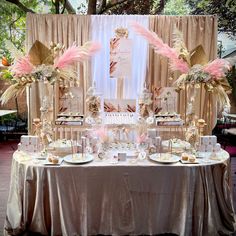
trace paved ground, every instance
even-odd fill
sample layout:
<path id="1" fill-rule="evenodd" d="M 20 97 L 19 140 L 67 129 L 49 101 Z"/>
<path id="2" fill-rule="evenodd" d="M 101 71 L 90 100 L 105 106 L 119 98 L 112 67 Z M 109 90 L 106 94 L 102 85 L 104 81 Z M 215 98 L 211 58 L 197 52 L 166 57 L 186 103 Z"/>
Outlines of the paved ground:
<path id="1" fill-rule="evenodd" d="M 6 142 L 1 141 L 0 144 L 0 235 L 3 235 L 2 231 L 5 218 L 7 201 L 9 188 L 10 182 L 10 172 L 11 166 L 12 154 L 17 147 L 17 141 L 10 141 Z"/>

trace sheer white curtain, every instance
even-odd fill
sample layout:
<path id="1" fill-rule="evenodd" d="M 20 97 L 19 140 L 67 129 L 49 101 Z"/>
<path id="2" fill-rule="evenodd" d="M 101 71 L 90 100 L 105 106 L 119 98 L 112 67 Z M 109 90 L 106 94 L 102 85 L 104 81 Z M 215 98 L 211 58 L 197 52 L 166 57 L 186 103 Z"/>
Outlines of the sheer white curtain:
<path id="1" fill-rule="evenodd" d="M 130 27 L 130 22 L 136 21 L 148 29 L 148 16 L 141 16 L 127 15 L 123 16 L 119 15 L 93 15 L 91 21 L 92 22 L 91 27 L 91 39 L 102 43 L 102 48 L 100 52 L 93 57 L 92 64 L 92 78 L 96 83 L 98 91 L 102 93 L 105 98 L 116 98 L 116 79 L 110 79 L 109 72 L 109 54 L 110 50 L 109 47 L 111 38 L 115 37 L 115 29 L 122 27 L 127 28 L 129 32 L 129 39 L 133 40 L 132 61 L 132 78 L 125 79 L 124 84 L 124 98 L 136 98 L 137 95 L 141 90 L 146 75 L 148 46 L 146 41 L 142 37 L 138 37 Z"/>

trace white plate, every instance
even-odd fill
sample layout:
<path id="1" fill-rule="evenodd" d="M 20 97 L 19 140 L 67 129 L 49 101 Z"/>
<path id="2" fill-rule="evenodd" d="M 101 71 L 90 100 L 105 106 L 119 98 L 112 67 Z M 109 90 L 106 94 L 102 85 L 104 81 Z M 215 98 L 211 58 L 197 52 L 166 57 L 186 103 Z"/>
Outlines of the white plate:
<path id="1" fill-rule="evenodd" d="M 149 156 L 151 160 L 162 163 L 167 164 L 175 163 L 179 161 L 180 159 L 180 157 L 176 156 L 176 155 L 164 153 L 160 155 L 160 153 L 156 153 L 154 154 L 153 154 Z"/>
<path id="2" fill-rule="evenodd" d="M 72 155 L 71 154 L 64 157 L 64 161 L 71 164 L 82 164 L 87 163 L 93 161 L 94 158 L 93 155 L 88 154 L 84 154 L 84 156 L 82 159 L 82 154 L 80 153 L 75 154 L 73 155 L 77 155 L 78 158 L 72 158 Z"/>
<path id="3" fill-rule="evenodd" d="M 188 161 L 180 160 L 182 164 L 199 164 L 199 162 L 200 161 L 196 160 L 193 162 Z"/>
<path id="4" fill-rule="evenodd" d="M 185 149 L 190 149 L 191 146 L 190 143 L 183 140 L 179 140 L 178 138 L 178 141 L 172 140 L 172 148 L 175 149 L 182 149 L 187 148 Z M 162 146 L 164 147 L 168 147 L 169 145 L 169 140 L 165 140 L 163 141 L 162 142 Z"/>

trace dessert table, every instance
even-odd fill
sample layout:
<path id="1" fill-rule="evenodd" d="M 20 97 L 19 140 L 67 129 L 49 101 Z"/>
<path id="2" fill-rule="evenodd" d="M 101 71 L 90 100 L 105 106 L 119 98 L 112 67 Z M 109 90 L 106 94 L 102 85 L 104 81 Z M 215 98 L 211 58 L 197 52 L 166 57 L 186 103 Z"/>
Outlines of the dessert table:
<path id="1" fill-rule="evenodd" d="M 16 150 L 13 156 L 10 188 L 5 225 L 5 232 L 12 236 L 23 232 L 37 232 L 43 235 L 94 235 L 98 234 L 109 235 L 149 235 L 165 233 L 174 233 L 178 235 L 227 235 L 235 231 L 235 218 L 231 193 L 229 155 L 224 151 L 220 151 L 220 159 L 215 160 L 205 159 L 199 159 L 199 164 L 183 164 L 179 162 L 172 164 L 164 164 L 155 162 L 148 159 L 132 162 L 128 160 L 115 164 L 108 160 L 100 160 L 96 158 L 93 162 L 81 165 L 74 165 L 63 162 L 59 165 L 44 165 L 42 161 Z"/>

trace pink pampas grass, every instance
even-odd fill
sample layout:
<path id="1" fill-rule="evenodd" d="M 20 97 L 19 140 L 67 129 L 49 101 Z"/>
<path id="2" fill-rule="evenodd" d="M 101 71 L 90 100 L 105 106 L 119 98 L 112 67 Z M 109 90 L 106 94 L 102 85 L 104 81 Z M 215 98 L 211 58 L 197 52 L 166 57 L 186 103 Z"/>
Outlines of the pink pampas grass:
<path id="1" fill-rule="evenodd" d="M 136 22 L 132 22 L 131 25 L 135 31 L 136 32 L 144 37 L 154 48 L 157 53 L 170 59 L 170 68 L 173 70 L 178 70 L 183 73 L 187 73 L 189 71 L 189 67 L 187 63 L 183 59 L 179 58 L 179 56 L 175 50 L 163 42 L 161 38 L 157 37 L 159 36 L 153 32 L 150 31 L 142 26 Z"/>
<path id="2" fill-rule="evenodd" d="M 80 47 L 79 47 L 74 44 L 70 47 L 58 58 L 54 64 L 55 67 L 61 69 L 63 69 L 71 65 L 72 63 L 77 62 L 81 62 L 88 58 L 98 51 L 101 47 L 99 43 L 93 42 L 87 42 L 86 44 Z"/>
<path id="3" fill-rule="evenodd" d="M 190 69 L 188 64 L 182 59 L 180 58 L 176 58 L 178 59 L 170 59 L 170 69 L 173 71 L 177 70 L 180 71 L 180 72 L 185 74 L 189 72 L 189 68 Z"/>
<path id="4" fill-rule="evenodd" d="M 207 72 L 208 73 L 212 76 L 216 78 L 221 78 L 225 77 L 225 73 L 230 69 L 230 63 L 226 60 L 216 58 L 218 59 L 216 59 L 209 63 L 205 66 L 204 65 L 203 71 Z"/>
<path id="5" fill-rule="evenodd" d="M 147 139 L 147 135 L 143 133 L 143 134 L 137 136 L 137 143 L 139 144 L 144 143 Z"/>
<path id="6" fill-rule="evenodd" d="M 98 137 L 100 141 L 104 142 L 108 141 L 108 132 L 107 128 L 103 127 L 99 127 L 101 128 L 97 129 L 91 133 L 93 134 L 91 135 Z"/>
<path id="7" fill-rule="evenodd" d="M 32 71 L 34 67 L 33 64 L 31 64 L 30 60 L 28 55 L 27 55 L 25 56 L 24 56 L 20 58 L 12 65 L 11 70 L 16 76 L 22 76 L 28 74 L 30 74 Z"/>

